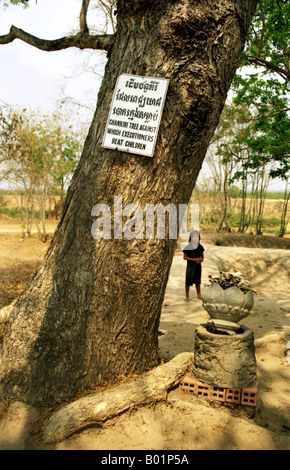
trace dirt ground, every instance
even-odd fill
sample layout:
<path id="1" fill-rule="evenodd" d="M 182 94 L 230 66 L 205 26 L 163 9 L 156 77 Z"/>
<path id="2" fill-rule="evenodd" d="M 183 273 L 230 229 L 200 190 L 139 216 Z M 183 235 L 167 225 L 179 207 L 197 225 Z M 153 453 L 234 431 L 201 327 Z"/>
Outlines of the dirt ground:
<path id="1" fill-rule="evenodd" d="M 97 450 L 279 450 L 290 450 L 290 401 L 289 390 L 290 368 L 290 353 L 287 357 L 287 343 L 290 339 L 290 293 L 289 288 L 290 266 L 289 238 L 285 240 L 272 237 L 256 237 L 249 235 L 204 234 L 201 242 L 205 248 L 205 260 L 203 264 L 202 285 L 208 284 L 208 275 L 223 270 L 240 271 L 249 280 L 256 291 L 254 307 L 250 316 L 242 320 L 242 324 L 252 329 L 255 333 L 257 370 L 259 379 L 257 407 L 253 407 L 212 402 L 193 396 L 177 387 L 169 392 L 166 400 L 131 410 L 104 423 L 100 426 L 92 426 L 52 446 L 44 445 L 33 432 L 37 415 L 34 410 L 20 403 L 3 404 L 3 412 L 0 418 L 0 449 Z M 208 320 L 208 316 L 194 290 L 190 292 L 191 302 L 184 302 L 184 286 L 185 264 L 180 250 L 177 250 L 172 266 L 161 315 L 159 344 L 160 356 L 168 360 L 182 352 L 194 350 L 194 329 L 200 324 Z M 49 245 L 34 238 L 22 240 L 17 230 L 12 231 L 2 225 L 0 232 L 0 309 L 10 303 L 26 286 L 37 269 Z"/>

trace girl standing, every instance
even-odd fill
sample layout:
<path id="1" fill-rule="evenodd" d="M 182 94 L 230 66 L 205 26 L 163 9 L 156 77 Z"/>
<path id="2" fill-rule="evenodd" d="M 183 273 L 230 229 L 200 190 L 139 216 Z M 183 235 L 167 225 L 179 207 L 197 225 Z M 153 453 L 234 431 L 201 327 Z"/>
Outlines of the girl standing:
<path id="1" fill-rule="evenodd" d="M 195 230 L 190 233 L 189 244 L 185 247 L 183 251 L 184 255 L 183 257 L 187 262 L 186 276 L 185 283 L 185 292 L 186 296 L 185 300 L 189 302 L 189 290 L 191 285 L 195 284 L 197 293 L 197 298 L 200 299 L 201 297 L 201 291 L 200 287 L 201 281 L 201 264 L 204 259 L 204 247 L 200 243 L 200 236 L 199 231 Z"/>

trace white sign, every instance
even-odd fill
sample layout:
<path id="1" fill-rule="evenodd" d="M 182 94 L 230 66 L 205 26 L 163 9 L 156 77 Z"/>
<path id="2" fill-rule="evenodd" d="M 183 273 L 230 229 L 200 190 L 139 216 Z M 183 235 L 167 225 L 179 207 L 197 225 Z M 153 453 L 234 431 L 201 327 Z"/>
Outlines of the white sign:
<path id="1" fill-rule="evenodd" d="M 134 75 L 122 74 L 117 81 L 102 145 L 103 147 L 146 156 L 153 156 L 157 135 L 169 82 L 168 79 L 161 78 L 143 77 Z"/>

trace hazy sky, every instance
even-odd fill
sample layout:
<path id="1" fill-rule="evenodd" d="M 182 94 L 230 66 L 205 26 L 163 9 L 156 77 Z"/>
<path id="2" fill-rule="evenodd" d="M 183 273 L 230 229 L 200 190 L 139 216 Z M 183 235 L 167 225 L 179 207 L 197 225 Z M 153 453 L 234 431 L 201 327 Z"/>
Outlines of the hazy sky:
<path id="1" fill-rule="evenodd" d="M 55 109 L 62 95 L 61 90 L 62 85 L 67 85 L 67 93 L 82 102 L 86 101 L 85 96 L 89 89 L 91 93 L 90 105 L 94 110 L 100 83 L 100 78 L 93 74 L 77 74 L 83 68 L 79 65 L 90 57 L 93 51 L 81 51 L 75 48 L 54 52 L 41 51 L 18 40 L 6 45 L 0 46 L 0 99 L 8 104 L 22 107 L 39 108 L 45 111 Z M 8 33 L 12 24 L 38 37 L 45 39 L 52 39 L 64 36 L 78 28 L 78 19 L 81 2 L 80 0 L 36 0 L 29 0 L 30 7 L 25 9 L 19 6 L 10 6 L 3 10 L 3 0 L 0 0 L 0 35 Z M 100 62 L 101 64 L 105 62 L 104 53 L 100 58 L 95 53 L 93 63 Z M 99 20 L 94 13 L 94 21 Z M 64 77 L 76 77 L 69 80 Z M 102 65 L 100 72 L 104 69 Z"/>

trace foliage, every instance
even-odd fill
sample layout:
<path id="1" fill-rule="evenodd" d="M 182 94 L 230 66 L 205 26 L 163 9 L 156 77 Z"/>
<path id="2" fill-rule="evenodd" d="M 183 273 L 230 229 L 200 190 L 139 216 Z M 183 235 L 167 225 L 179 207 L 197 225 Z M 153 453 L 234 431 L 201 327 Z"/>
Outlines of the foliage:
<path id="1" fill-rule="evenodd" d="M 21 5 L 25 8 L 29 6 L 28 1 L 29 0 L 4 0 L 3 6 L 6 7 L 8 7 L 10 5 Z"/>
<path id="2" fill-rule="evenodd" d="M 249 160 L 246 165 L 250 168 L 257 169 L 265 162 L 275 162 L 275 168 L 271 169 L 271 177 L 279 177 L 286 180 L 289 175 L 290 163 L 289 159 L 290 153 L 289 143 L 290 139 L 289 98 L 289 60 L 290 52 L 289 47 L 290 31 L 289 27 L 290 7 L 289 2 L 280 0 L 264 0 L 259 2 L 251 27 L 248 33 L 248 39 L 243 55 L 244 60 L 240 72 L 236 74 L 233 84 L 233 89 L 236 95 L 234 100 L 235 104 L 248 110 L 248 115 L 244 122 L 248 125 L 247 132 L 240 136 L 240 143 L 248 146 L 250 150 Z M 255 68 L 255 72 L 244 73 L 245 67 L 250 65 Z"/>
<path id="3" fill-rule="evenodd" d="M 256 67 L 262 66 L 272 73 L 278 74 L 284 80 L 289 80 L 290 76 L 289 71 L 289 48 L 290 30 L 289 26 L 290 12 L 290 4 L 288 0 L 259 0 L 257 8 L 251 26 L 248 31 L 247 42 L 243 54 L 244 61 L 242 65 L 253 65 Z"/>
<path id="4" fill-rule="evenodd" d="M 48 191 L 60 189 L 63 197 L 65 186 L 72 175 L 80 155 L 81 143 L 70 127 L 66 128 L 62 122 L 60 116 L 43 116 L 23 109 L 19 110 L 8 108 L 2 108 L 0 118 L 0 152 L 2 163 L 2 171 L 9 175 L 6 180 L 12 182 L 14 186 L 22 187 L 26 196 L 25 210 L 26 230 L 29 235 L 32 219 L 37 214 L 34 206 L 35 198 L 38 202 L 41 218 L 42 227 L 41 231 L 45 233 L 45 202 Z"/>
<path id="5" fill-rule="evenodd" d="M 244 120 L 244 132 L 240 133 L 239 140 L 241 145 L 247 145 L 250 150 L 250 157 L 245 166 L 255 169 L 260 167 L 262 163 L 275 163 L 275 167 L 271 171 L 271 176 L 287 179 L 290 168 L 290 122 L 288 110 L 287 84 L 271 77 L 263 78 L 259 78 L 255 74 L 247 79 L 237 76 L 234 83 L 237 95 L 233 103 L 248 110 Z"/>
<path id="6" fill-rule="evenodd" d="M 81 143 L 78 137 L 73 131 L 71 126 L 66 129 L 61 117 L 57 115 L 49 116 L 41 115 L 36 112 L 32 112 L 25 109 L 17 110 L 7 107 L 2 107 L 0 113 L 0 148 L 2 159 L 2 163 L 5 159 L 6 166 L 10 167 L 15 179 L 17 175 L 24 182 L 28 174 L 37 189 L 42 187 L 45 180 L 55 187 L 61 187 L 68 179 L 71 175 L 74 169 L 80 153 Z"/>
<path id="7" fill-rule="evenodd" d="M 230 189 L 233 183 L 240 183 L 242 203 L 239 219 L 239 231 L 252 230 L 255 225 L 256 233 L 260 233 L 264 224 L 263 214 L 265 197 L 270 179 L 279 178 L 288 181 L 290 170 L 290 157 L 289 80 L 290 76 L 289 69 L 289 25 L 290 3 L 282 0 L 260 0 L 257 7 L 248 35 L 241 66 L 233 81 L 232 90 L 234 94 L 233 102 L 225 106 L 217 129 L 211 144 L 215 150 L 215 165 L 207 158 L 214 182 L 220 181 L 219 189 L 224 195 L 224 202 L 221 209 L 221 227 L 228 229 L 237 224 L 237 217 L 231 215 L 232 209 L 230 202 L 232 195 Z M 281 233 L 285 233 L 288 200 L 290 193 L 285 190 L 283 210 L 281 216 Z M 250 205 L 245 202 L 250 198 Z"/>

